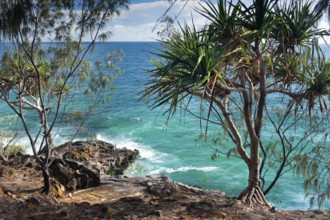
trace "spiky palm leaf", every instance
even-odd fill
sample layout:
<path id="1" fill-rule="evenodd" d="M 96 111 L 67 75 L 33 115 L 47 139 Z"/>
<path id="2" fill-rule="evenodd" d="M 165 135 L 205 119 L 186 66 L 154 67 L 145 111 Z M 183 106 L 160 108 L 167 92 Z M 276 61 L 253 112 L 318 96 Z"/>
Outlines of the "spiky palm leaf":
<path id="1" fill-rule="evenodd" d="M 240 12 L 240 17 L 238 17 L 237 22 L 243 27 L 247 30 L 253 31 L 257 30 L 260 37 L 267 37 L 268 35 L 268 30 L 271 26 L 274 18 L 273 13 L 271 9 L 277 4 L 278 0 L 254 0 L 250 7 L 241 2 L 238 8 Z"/>
<path id="2" fill-rule="evenodd" d="M 314 13 L 320 14 L 327 13 L 328 19 L 329 21 L 330 19 L 330 1 L 328 0 L 318 0 L 314 8 Z"/>
<path id="3" fill-rule="evenodd" d="M 148 87 L 145 91 L 144 96 L 154 96 L 152 107 L 155 108 L 169 102 L 170 104 L 168 111 L 174 113 L 178 104 L 186 97 L 194 93 L 205 89 L 205 85 L 209 83 L 213 78 L 221 79 L 221 75 L 218 70 L 222 64 L 221 62 L 225 57 L 225 51 L 218 48 L 208 40 L 208 36 L 204 32 L 199 32 L 194 28 L 190 29 L 187 25 L 181 28 L 181 33 L 177 33 L 167 40 L 162 42 L 163 48 L 156 53 L 155 54 L 161 59 L 159 61 L 151 61 L 155 68 L 149 71 L 153 74 L 153 79 L 149 82 Z"/>
<path id="4" fill-rule="evenodd" d="M 215 5 L 210 2 L 206 2 L 206 6 L 200 4 L 202 9 L 196 9 L 197 12 L 210 21 L 208 28 L 208 32 L 210 36 L 212 36 L 214 41 L 223 46 L 228 45 L 233 45 L 234 48 L 239 42 L 238 40 L 240 35 L 241 29 L 241 25 L 237 24 L 236 20 L 238 15 L 238 7 L 234 7 L 231 0 L 227 4 L 227 0 L 219 0 L 217 5 Z M 229 39 L 233 43 L 227 44 Z"/>
<path id="5" fill-rule="evenodd" d="M 291 1 L 290 3 L 277 6 L 275 12 L 277 15 L 276 23 L 272 32 L 273 33 L 271 37 L 275 39 L 279 44 L 279 48 L 280 52 L 285 52 L 289 49 L 294 50 L 294 46 L 298 45 L 303 46 L 310 42 L 316 36 L 321 37 L 329 34 L 324 30 L 317 29 L 315 25 L 322 15 L 312 12 L 312 1 Z"/>
<path id="6" fill-rule="evenodd" d="M 320 15 L 310 13 L 312 5 L 301 0 L 297 0 L 290 4 L 284 2 L 285 8 L 275 7 L 279 1 L 263 0 L 254 0 L 252 5 L 248 7 L 242 1 L 238 1 L 235 5 L 230 2 L 227 8 L 225 0 L 219 0 L 217 7 L 209 3 L 198 12 L 210 21 L 209 27 L 202 32 L 186 27 L 181 28 L 182 35 L 176 34 L 166 41 L 162 42 L 163 47 L 155 55 L 161 60 L 153 61 L 155 68 L 150 71 L 153 77 L 145 91 L 144 96 L 151 96 L 153 108 L 169 103 L 168 111 L 170 116 L 174 113 L 178 105 L 185 97 L 198 94 L 202 99 L 209 101 L 209 114 L 214 101 L 214 112 L 219 111 L 226 119 L 220 123 L 225 129 L 229 127 L 231 132 L 236 133 L 234 141 L 237 145 L 238 152 L 245 162 L 249 164 L 249 160 L 255 160 L 254 164 L 258 164 L 258 150 L 261 146 L 256 143 L 250 143 L 250 159 L 240 144 L 242 140 L 236 125 L 227 112 L 242 111 L 247 135 L 250 136 L 250 140 L 258 140 L 255 136 L 261 134 L 263 116 L 263 112 L 266 105 L 266 95 L 276 93 L 285 95 L 298 107 L 305 103 L 310 113 L 317 100 L 321 103 L 329 77 L 330 64 L 309 67 L 313 62 L 314 52 L 310 57 L 306 57 L 305 52 L 311 51 L 318 53 L 318 47 L 315 38 L 324 36 L 328 33 L 323 30 L 317 30 L 314 26 Z M 238 196 L 243 200 L 251 200 L 256 188 L 251 189 L 250 185 Z M 257 192 L 256 200 L 262 199 L 262 192 Z M 241 97 L 237 100 L 230 99 L 236 95 Z M 220 92 L 228 92 L 223 99 Z M 321 110 L 326 105 L 320 105 Z M 254 115 L 252 109 L 257 109 Z M 257 168 L 249 171 L 255 172 Z M 276 177 L 273 183 L 277 183 Z M 223 90 L 218 93 L 217 89 Z M 287 109 L 292 109 L 289 105 Z M 265 198 L 263 202 L 267 204 Z"/>
<path id="7" fill-rule="evenodd" d="M 306 91 L 300 100 L 304 99 L 307 100 L 307 107 L 310 115 L 316 103 L 318 103 L 318 106 L 321 112 L 328 109 L 327 104 L 323 96 L 328 96 L 330 99 L 330 62 L 326 62 L 322 59 L 317 62 L 312 64 L 310 68 L 306 68 L 306 72 L 298 75 L 299 79 L 305 86 L 307 88 Z"/>

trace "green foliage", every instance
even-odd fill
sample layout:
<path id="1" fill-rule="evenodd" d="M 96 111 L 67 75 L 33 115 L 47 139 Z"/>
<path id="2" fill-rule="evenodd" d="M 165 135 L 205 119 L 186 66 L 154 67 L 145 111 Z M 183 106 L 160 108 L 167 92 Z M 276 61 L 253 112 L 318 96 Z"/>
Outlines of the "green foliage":
<path id="1" fill-rule="evenodd" d="M 103 61 L 96 60 L 93 64 L 85 59 L 87 53 L 93 49 L 95 41 L 100 37 L 104 40 L 111 35 L 108 31 L 102 32 L 105 25 L 114 15 L 119 15 L 121 9 L 127 9 L 127 0 L 114 1 L 106 0 L 86 1 L 39 0 L 30 2 L 28 10 L 24 18 L 24 22 L 19 22 L 16 31 L 10 33 L 13 37 L 13 51 L 5 53 L 2 57 L 0 75 L 0 96 L 15 112 L 22 120 L 26 120 L 23 110 L 34 109 L 40 118 L 45 133 L 49 136 L 52 129 L 62 108 L 63 100 L 69 100 L 68 95 L 78 90 L 83 86 L 87 88 L 85 94 L 92 96 L 99 103 L 103 103 L 108 97 L 100 95 L 103 90 L 114 90 L 112 82 L 121 71 L 117 65 L 121 60 L 122 52 L 118 51 L 107 55 Z M 41 44 L 41 38 L 51 42 L 46 46 Z M 87 40 L 91 43 L 82 43 Z M 23 5 L 18 2 L 18 7 Z M 4 12 L 0 16 L 6 16 Z M 47 121 L 50 117 L 53 121 Z M 90 105 L 95 106 L 95 102 Z"/>
<path id="2" fill-rule="evenodd" d="M 6 131 L 0 130 L 0 156 L 2 156 L 5 158 L 9 156 L 10 154 L 18 152 L 24 152 L 27 150 L 28 146 L 19 142 L 19 138 L 21 138 L 21 136 L 17 131 L 17 126 L 18 118 L 14 115 L 7 115 L 5 116 L 1 116 L 0 118 L 0 122 L 1 126 L 6 128 Z"/>
<path id="3" fill-rule="evenodd" d="M 27 148 L 27 146 L 24 146 L 16 143 L 14 139 L 15 139 L 15 136 L 11 133 L 5 132 L 1 132 L 0 130 L 0 156 L 5 157 L 5 158 L 14 153 L 19 152 L 25 152 Z"/>
<path id="4" fill-rule="evenodd" d="M 238 13 L 238 7 L 234 6 L 232 1 L 228 1 L 223 0 L 219 0 L 217 5 L 215 5 L 210 2 L 206 2 L 207 8 L 202 5 L 202 10 L 198 10 L 199 13 L 211 21 L 211 22 L 208 26 L 210 36 L 214 37 L 217 42 L 221 45 L 225 45 L 228 40 L 232 41 L 233 45 L 240 43 L 236 40 L 238 31 L 241 27 L 238 26 L 236 21 Z"/>
<path id="5" fill-rule="evenodd" d="M 164 104 L 172 100 L 171 103 L 170 113 L 174 113 L 178 103 L 186 96 L 185 92 L 189 90 L 198 91 L 202 85 L 214 78 L 215 79 L 221 78 L 221 74 L 218 74 L 216 70 L 219 64 L 219 59 L 224 59 L 225 51 L 217 49 L 208 39 L 208 36 L 186 26 L 181 27 L 181 33 L 175 33 L 166 41 L 162 41 L 164 49 L 154 55 L 156 55 L 162 59 L 158 61 L 151 61 L 156 68 L 150 71 L 156 79 L 149 84 L 154 84 L 147 89 L 145 95 L 152 95 L 163 94 L 160 96 L 155 96 L 155 108 Z M 159 82 L 158 79 L 162 79 Z"/>
<path id="6" fill-rule="evenodd" d="M 329 22 L 330 20 L 330 2 L 327 0 L 317 0 L 316 3 L 314 10 L 315 13 L 322 14 L 326 14 L 326 15 L 328 19 Z"/>
<path id="7" fill-rule="evenodd" d="M 192 96 L 200 97 L 200 120 L 206 120 L 205 136 L 210 123 L 218 125 L 223 129 L 223 133 L 213 143 L 221 147 L 216 149 L 211 159 L 215 159 L 221 154 L 238 156 L 248 165 L 250 173 L 249 180 L 257 175 L 252 168 L 261 158 L 260 173 L 260 185 L 266 194 L 283 174 L 293 169 L 296 162 L 295 157 L 304 153 L 309 149 L 316 149 L 315 145 L 310 148 L 311 140 L 328 129 L 315 130 L 321 123 L 313 118 L 317 116 L 327 118 L 329 102 L 324 97 L 329 94 L 330 68 L 318 43 L 318 39 L 330 35 L 327 31 L 316 27 L 316 22 L 321 18 L 321 14 L 313 12 L 313 1 L 285 1 L 255 0 L 249 6 L 241 1 L 236 2 L 220 0 L 216 6 L 210 2 L 197 11 L 209 21 L 208 25 L 200 30 L 186 25 L 180 27 L 180 30 L 167 39 L 161 41 L 163 47 L 155 55 L 160 59 L 152 62 L 154 68 L 148 71 L 153 75 L 143 97 L 151 97 L 150 106 L 154 108 L 165 105 L 170 118 L 178 108 L 189 112 Z M 312 166 L 310 157 L 300 163 L 303 171 Z M 263 138 L 265 127 L 275 130 L 270 137 Z M 297 126 L 305 130 L 305 136 L 296 135 Z M 310 169 L 307 174 L 323 174 L 319 169 Z M 312 188 L 316 191 L 314 179 L 307 184 L 307 188 Z M 270 169 L 274 175 L 270 178 L 266 174 Z M 326 165 L 321 167 L 329 171 Z M 275 108 L 271 108 L 270 102 Z"/>
<path id="8" fill-rule="evenodd" d="M 95 101 L 85 108 L 84 122 L 95 106 L 101 102 L 102 90 L 113 89 L 111 82 L 121 72 L 117 64 L 120 60 L 120 52 L 111 54 L 106 57 L 106 66 L 97 60 L 92 64 L 87 61 L 86 57 L 89 52 L 93 50 L 94 45 L 97 40 L 105 40 L 110 36 L 110 32 L 105 29 L 107 23 L 115 16 L 119 15 L 120 11 L 128 8 L 128 0 L 83 0 L 79 1 L 71 0 L 55 0 L 17 1 L 9 2 L 5 0 L 0 9 L 0 32 L 10 40 L 13 51 L 3 54 L 0 70 L 0 99 L 10 107 L 20 120 L 31 145 L 34 155 L 44 174 L 45 180 L 45 186 L 49 186 L 48 168 L 53 146 L 52 130 L 63 120 L 57 120 L 66 113 L 66 108 L 71 105 L 75 92 L 80 92 L 81 86 L 88 86 L 86 94 L 93 95 Z M 26 112 L 30 110 L 41 121 L 36 133 L 31 126 L 30 119 L 35 123 L 35 118 Z M 40 143 L 39 152 L 45 153 L 45 159 L 41 159 L 37 151 L 37 143 Z M 17 19 L 12 17 L 5 18 L 10 13 L 16 14 L 21 13 Z M 44 192 L 48 193 L 50 189 L 46 187 Z M 47 44 L 42 44 L 42 41 L 47 41 Z M 72 105 L 69 111 L 74 111 Z M 3 9 L 6 2 L 8 7 Z M 11 27 L 11 21 L 15 21 Z"/>
<path id="9" fill-rule="evenodd" d="M 27 22 L 27 12 L 31 10 L 32 5 L 32 1 L 30 0 L 19 0 L 15 1 L 11 0 L 2 0 L 0 3 L 0 27 L 1 37 L 6 38 L 10 38 L 13 34 L 17 33 L 17 31 L 20 26 L 23 22 Z"/>
<path id="10" fill-rule="evenodd" d="M 315 204 L 315 201 L 319 209 L 321 209 L 325 202 L 325 201 L 330 199 L 330 150 L 328 145 L 330 140 L 328 134 L 326 134 L 321 141 L 316 143 L 312 149 L 301 155 L 297 155 L 295 158 L 296 162 L 296 172 L 304 176 L 305 178 L 304 184 L 305 182 L 304 188 L 306 193 L 306 197 L 309 196 L 310 198 L 310 205 L 311 209 Z"/>
<path id="11" fill-rule="evenodd" d="M 116 172 L 115 167 L 111 166 L 113 165 L 111 164 L 107 173 L 107 174 L 111 176 L 115 176 L 116 174 Z"/>
<path id="12" fill-rule="evenodd" d="M 310 40 L 312 36 L 318 36 L 327 35 L 327 32 L 325 30 L 319 29 L 314 28 L 317 21 L 321 18 L 321 14 L 314 13 L 311 11 L 312 7 L 312 1 L 291 1 L 288 3 L 284 3 L 277 6 L 275 12 L 278 16 L 276 22 L 275 30 L 272 36 L 280 42 L 281 42 L 281 49 L 285 51 L 293 50 L 295 45 L 307 46 L 311 43 Z"/>
<path id="13" fill-rule="evenodd" d="M 23 153 L 25 152 L 27 148 L 26 146 L 16 145 L 10 145 L 5 148 L 1 148 L 0 146 L 0 156 L 7 157 L 11 155 L 12 154 L 19 152 L 23 152 Z"/>
<path id="14" fill-rule="evenodd" d="M 89 78 L 88 85 L 83 93 L 86 95 L 91 95 L 98 96 L 101 94 L 97 91 L 103 90 L 101 91 L 107 90 L 114 91 L 115 89 L 112 84 L 112 83 L 117 76 L 123 72 L 123 71 L 117 64 L 121 62 L 124 55 L 124 52 L 120 49 L 116 51 L 105 56 L 103 61 L 96 59 L 94 63 L 94 69 L 92 70 L 89 69 L 91 65 L 85 62 L 81 70 L 81 74 L 78 85 L 82 85 L 86 80 L 86 78 Z M 98 100 L 105 101 L 107 97 L 102 98 L 98 97 Z"/>
<path id="15" fill-rule="evenodd" d="M 31 61 L 29 59 L 24 52 L 16 52 L 16 51 L 12 54 L 5 52 L 1 60 L 0 79 L 0 83 L 1 85 L 0 90 L 3 95 L 5 95 L 10 91 L 15 91 L 19 94 L 20 84 L 25 86 L 22 96 L 29 96 L 38 97 L 38 78 L 40 75 L 41 83 L 41 90 L 48 90 L 50 96 L 61 95 L 65 93 L 70 89 L 66 85 L 62 90 L 63 80 L 63 76 L 54 73 L 58 70 L 52 69 L 52 64 L 48 61 L 43 59 L 42 55 L 38 56 Z M 42 54 L 43 50 L 38 52 Z"/>
<path id="16" fill-rule="evenodd" d="M 71 122 L 78 120 L 85 120 L 86 118 L 86 114 L 85 116 L 84 112 L 78 111 L 72 111 L 74 112 L 70 112 L 66 115 L 65 120 Z"/>

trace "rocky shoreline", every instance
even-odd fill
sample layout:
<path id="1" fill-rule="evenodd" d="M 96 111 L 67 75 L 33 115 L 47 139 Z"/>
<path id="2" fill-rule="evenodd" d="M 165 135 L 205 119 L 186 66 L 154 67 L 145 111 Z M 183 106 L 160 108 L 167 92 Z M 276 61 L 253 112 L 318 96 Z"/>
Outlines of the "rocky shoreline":
<path id="1" fill-rule="evenodd" d="M 35 162 L 33 157 L 20 153 L 11 156 L 7 159 L 0 158 L 0 219 L 245 219 L 249 220 L 268 219 L 330 219 L 330 214 L 326 211 L 280 211 L 270 210 L 265 207 L 250 207 L 230 197 L 225 196 L 223 192 L 215 190 L 206 190 L 176 182 L 163 175 L 155 175 L 143 177 L 128 177 L 124 175 L 124 171 L 138 156 L 138 152 L 127 149 L 117 149 L 114 145 L 100 141 L 92 141 L 88 142 L 81 142 L 67 143 L 56 148 L 52 164 L 50 168 L 53 176 L 51 193 L 47 195 L 42 194 L 42 175 Z"/>

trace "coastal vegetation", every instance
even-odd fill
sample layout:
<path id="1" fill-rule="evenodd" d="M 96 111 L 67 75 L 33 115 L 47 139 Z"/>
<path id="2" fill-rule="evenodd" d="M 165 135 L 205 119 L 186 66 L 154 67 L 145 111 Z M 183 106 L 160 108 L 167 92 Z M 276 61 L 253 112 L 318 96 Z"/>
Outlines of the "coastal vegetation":
<path id="1" fill-rule="evenodd" d="M 171 33 L 167 39 L 161 40 L 162 48 L 153 53 L 160 59 L 151 61 L 154 68 L 149 70 L 152 76 L 143 96 L 149 99 L 152 109 L 165 105 L 169 120 L 177 110 L 192 112 L 188 109 L 193 103 L 193 96 L 200 100 L 200 120 L 205 122 L 205 136 L 207 136 L 210 122 L 218 125 L 225 131 L 214 141 L 221 147 L 215 151 L 213 158 L 222 153 L 230 140 L 233 146 L 224 154 L 238 156 L 246 165 L 249 172 L 247 187 L 238 195 L 238 199 L 251 205 L 260 204 L 270 206 L 264 195 L 268 193 L 283 174 L 293 170 L 305 176 L 305 187 L 307 195 L 311 195 L 311 202 L 317 201 L 319 207 L 330 198 L 329 181 L 329 123 L 328 119 L 330 64 L 318 43 L 330 33 L 326 30 L 316 27 L 323 14 L 321 8 L 314 8 L 313 2 L 300 0 L 284 1 L 254 0 L 250 6 L 242 2 L 219 0 L 215 5 L 210 2 L 197 11 L 209 20 L 208 24 L 200 30 L 193 25 L 180 24 L 180 30 Z M 263 137 L 264 127 L 271 127 L 274 131 L 272 137 Z M 303 134 L 296 133 L 296 127 L 305 129 Z"/>
<path id="2" fill-rule="evenodd" d="M 66 0 L 8 1 L 1 1 L 0 28 L 2 40 L 11 43 L 10 50 L 4 53 L 1 60 L 0 75 L 0 100 L 8 106 L 17 116 L 28 138 L 30 146 L 43 174 L 44 180 L 44 193 L 50 193 L 50 180 L 49 167 L 54 160 L 52 152 L 54 145 L 53 130 L 66 117 L 80 116 L 81 122 L 79 129 L 93 109 L 103 98 L 102 93 L 103 89 L 111 90 L 113 80 L 121 71 L 117 64 L 120 60 L 121 52 L 115 52 L 106 56 L 101 62 L 100 58 L 93 63 L 86 59 L 86 55 L 91 52 L 96 41 L 102 41 L 110 38 L 111 32 L 105 29 L 106 25 L 114 16 L 118 16 L 122 10 L 128 9 L 128 0 L 122 0 L 115 1 L 109 0 L 83 1 Z M 89 106 L 84 109 L 79 109 L 79 115 L 72 104 L 72 100 L 75 92 L 83 93 L 87 95 L 94 96 Z M 36 129 L 30 123 L 38 119 L 40 123 Z"/>
<path id="3" fill-rule="evenodd" d="M 166 106 L 169 120 L 178 110 L 187 112 L 200 119 L 201 134 L 200 140 L 212 137 L 214 152 L 210 158 L 215 159 L 232 156 L 244 161 L 249 172 L 247 186 L 238 197 L 247 205 L 216 189 L 230 191 L 218 183 L 205 190 L 198 186 L 202 181 L 213 182 L 215 172 L 219 172 L 220 178 L 227 180 L 232 167 L 220 168 L 202 164 L 197 159 L 209 154 L 209 150 L 199 154 L 204 149 L 188 149 L 194 144 L 186 144 L 187 140 L 196 138 L 198 130 L 193 128 L 188 131 L 178 128 L 172 130 L 177 140 L 170 135 L 166 136 L 168 142 L 158 139 L 156 133 L 161 130 L 161 119 L 151 126 L 151 115 L 136 97 L 147 77 L 138 70 L 146 66 L 147 55 L 141 52 L 147 44 L 126 43 L 126 48 L 134 48 L 134 52 L 124 65 L 131 73 L 115 82 L 121 87 L 115 98 L 120 101 L 103 108 L 98 116 L 93 118 L 90 131 L 100 129 L 99 139 L 108 139 L 109 132 L 114 143 L 118 132 L 122 141 L 128 132 L 130 142 L 121 145 L 140 149 L 142 163 L 153 168 L 146 177 L 131 177 L 123 176 L 125 170 L 140 155 L 138 150 L 122 149 L 100 140 L 73 142 L 98 104 L 108 99 L 113 89 L 113 81 L 122 71 L 117 65 L 121 60 L 122 52 L 118 51 L 108 55 L 103 59 L 99 55 L 122 43 L 95 44 L 111 36 L 107 23 L 123 10 L 127 9 L 128 0 L 0 0 L 0 40 L 6 44 L 7 50 L 1 51 L 0 72 L 0 108 L 10 115 L 0 118 L 1 127 L 13 132 L 0 132 L 0 218 L 102 218 L 106 219 L 183 218 L 201 219 L 210 218 L 257 219 L 271 218 L 284 219 L 293 218 L 316 219 L 328 219 L 329 212 L 274 212 L 275 208 L 270 209 L 256 204 L 269 205 L 265 197 L 284 176 L 290 172 L 304 176 L 306 193 L 312 203 L 318 202 L 319 208 L 330 196 L 329 183 L 330 164 L 328 104 L 330 66 L 318 42 L 329 35 L 328 31 L 320 29 L 316 26 L 328 4 L 322 0 L 314 8 L 311 1 L 288 1 L 254 0 L 252 5 L 243 4 L 247 1 L 225 1 L 202 3 L 198 12 L 210 21 L 202 30 L 181 23 L 179 31 L 175 30 L 175 20 L 168 16 L 161 20 L 163 31 L 158 32 L 162 44 L 155 43 L 153 57 L 159 57 L 153 62 L 152 77 L 143 96 L 151 100 L 150 107 Z M 175 181 L 184 172 L 192 177 L 191 186 L 176 182 L 161 173 L 167 173 Z M 191 165 L 182 167 L 173 152 L 178 146 Z M 152 137 L 149 142 L 143 141 L 143 148 L 134 142 L 132 133 L 137 133 Z M 33 152 L 33 156 L 22 153 L 26 148 L 21 142 L 27 139 Z M 69 136 L 70 141 L 59 146 L 54 145 Z M 281 207 L 296 208 L 289 201 Z M 237 187 L 234 181 L 228 181 L 228 185 Z M 202 173 L 210 176 L 203 180 Z M 66 137 L 58 137 L 67 131 Z M 244 175 L 239 166 L 240 176 Z M 84 134 L 79 137 L 89 138 Z"/>

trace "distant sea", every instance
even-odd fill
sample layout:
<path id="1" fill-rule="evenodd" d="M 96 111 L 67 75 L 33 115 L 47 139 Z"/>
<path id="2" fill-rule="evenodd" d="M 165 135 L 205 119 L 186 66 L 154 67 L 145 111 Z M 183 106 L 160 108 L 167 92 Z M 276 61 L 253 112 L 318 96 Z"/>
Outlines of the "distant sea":
<path id="1" fill-rule="evenodd" d="M 153 51 L 161 45 L 155 42 L 109 42 L 107 43 L 97 43 L 93 54 L 89 55 L 88 59 L 100 58 L 115 49 L 122 48 L 125 54 L 120 65 L 124 72 L 115 81 L 116 92 L 110 94 L 112 99 L 104 105 L 97 107 L 95 114 L 90 116 L 82 132 L 75 139 L 87 139 L 89 134 L 94 134 L 96 138 L 113 143 L 120 147 L 126 147 L 130 149 L 136 149 L 140 151 L 141 156 L 129 169 L 125 174 L 134 176 L 156 174 L 164 174 L 177 181 L 192 185 L 196 185 L 209 189 L 217 189 L 225 192 L 229 196 L 236 196 L 247 184 L 247 167 L 241 160 L 224 156 L 213 161 L 211 158 L 213 145 L 212 141 L 195 141 L 204 130 L 200 130 L 200 120 L 190 115 L 180 111 L 170 120 L 169 125 L 165 127 L 167 116 L 161 108 L 151 111 L 145 103 L 139 99 L 147 81 L 150 77 L 145 70 L 151 68 L 150 60 L 154 57 L 148 51 Z M 309 200 L 305 198 L 302 179 L 290 172 L 282 176 L 274 189 L 267 195 L 267 199 L 279 209 L 295 209 L 306 210 L 309 206 Z M 59 144 L 69 140 L 77 129 L 69 123 L 64 122 L 55 129 L 55 142 Z M 73 101 L 77 109 L 83 108 L 88 104 L 81 93 L 77 93 Z M 0 103 L 0 118 L 14 116 L 13 112 Z M 11 46 L 6 44 L 0 44 L 0 54 Z M 8 126 L 4 121 L 0 120 L 0 129 L 7 130 Z M 216 134 L 216 129 L 221 130 L 215 126 L 211 126 L 210 133 Z M 268 137 L 273 131 L 265 130 L 263 134 Z M 20 141 L 28 145 L 27 139 L 22 136 Z M 196 112 L 200 108 L 196 101 Z M 330 207 L 330 203 L 325 206 Z"/>

